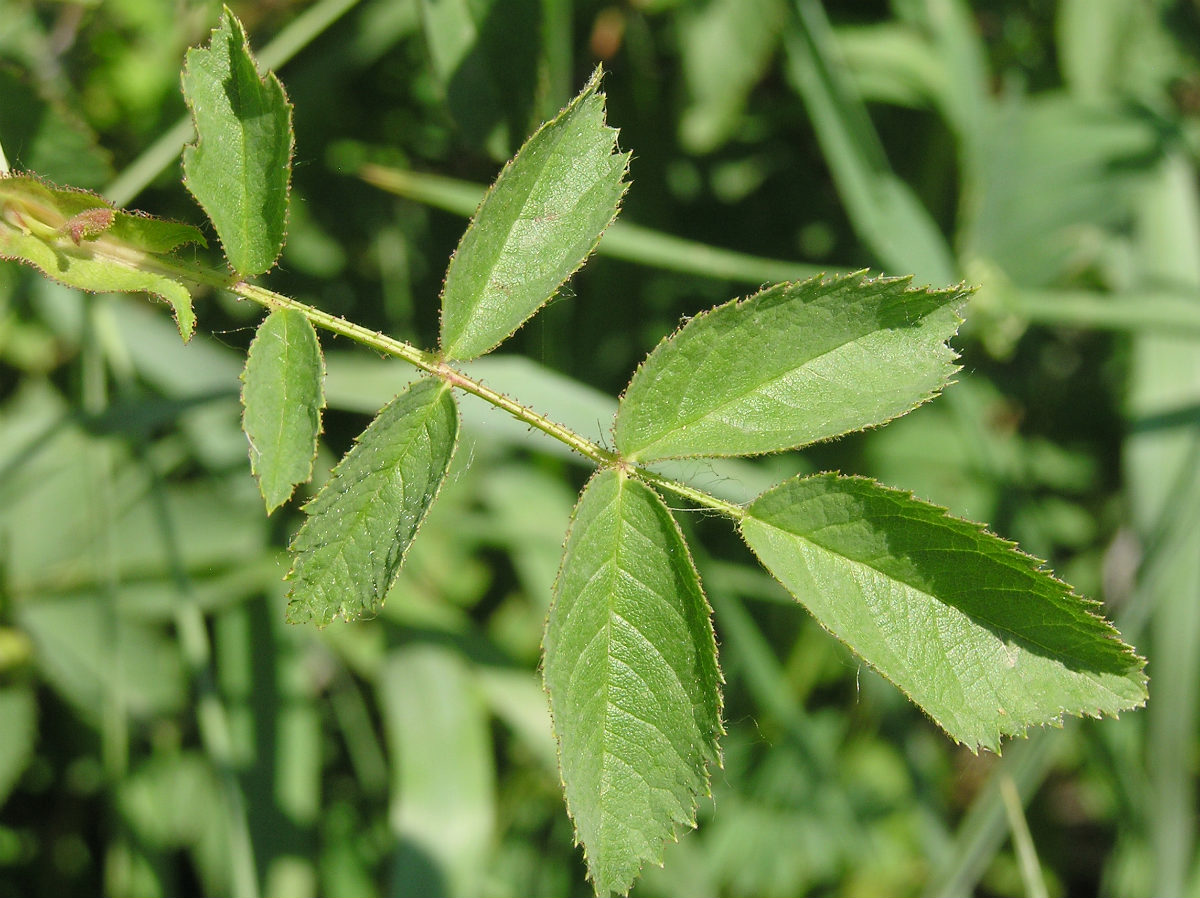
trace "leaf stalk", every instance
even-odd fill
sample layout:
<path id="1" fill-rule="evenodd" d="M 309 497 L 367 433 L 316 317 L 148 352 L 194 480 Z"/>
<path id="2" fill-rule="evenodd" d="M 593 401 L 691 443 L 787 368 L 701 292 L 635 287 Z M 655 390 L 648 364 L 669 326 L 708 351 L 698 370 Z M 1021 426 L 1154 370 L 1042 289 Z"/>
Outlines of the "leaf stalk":
<path id="1" fill-rule="evenodd" d="M 384 354 L 400 358 L 428 373 L 507 412 L 517 419 L 561 442 L 601 467 L 622 467 L 645 481 L 703 507 L 707 507 L 736 520 L 743 519 L 745 512 L 742 507 L 648 469 L 624 461 L 618 454 L 595 443 L 580 434 L 491 388 L 450 365 L 437 355 L 265 288 L 242 281 L 229 283 L 229 279 L 212 270 L 181 269 L 177 273 L 209 286 L 225 290 L 270 309 L 281 308 L 294 310 L 306 316 L 314 326 L 347 338 Z"/>

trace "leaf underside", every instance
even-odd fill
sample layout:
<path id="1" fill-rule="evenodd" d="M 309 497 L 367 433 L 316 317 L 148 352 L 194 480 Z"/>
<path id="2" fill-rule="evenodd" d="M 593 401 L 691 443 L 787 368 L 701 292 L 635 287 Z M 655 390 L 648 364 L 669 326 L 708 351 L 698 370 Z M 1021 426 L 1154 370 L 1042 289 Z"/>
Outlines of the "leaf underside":
<path id="1" fill-rule="evenodd" d="M 611 469 L 598 473 L 585 488 L 575 511 L 545 633 L 544 677 L 551 703 L 567 803 L 598 894 L 627 891 L 645 860 L 661 863 L 663 840 L 674 838 L 679 825 L 694 827 L 697 796 L 708 792 L 708 765 L 720 762 L 716 738 L 722 733 L 720 679 L 709 609 L 681 533 L 664 504 L 650 488 Z"/>
<path id="2" fill-rule="evenodd" d="M 1061 722 L 1063 715 L 1111 715 L 1141 705 L 1147 696 L 1143 662 L 1098 613 L 1098 604 L 1078 596 L 1012 544 L 911 495 L 865 479 L 825 474 L 788 480 L 763 494 L 750 505 L 741 526 L 744 538 L 768 570 L 830 631 L 902 690 L 956 741 L 997 751 L 1002 737 L 1022 734 L 1031 725 Z"/>
<path id="3" fill-rule="evenodd" d="M 243 427 L 248 439 L 251 464 L 269 513 L 289 499 L 296 485 L 310 480 L 316 452 L 324 400 L 323 391 L 324 363 L 316 333 L 302 312 L 288 309 L 276 309 L 262 322 L 250 347 L 242 379 Z"/>
<path id="4" fill-rule="evenodd" d="M 149 293 L 171 304 L 181 337 L 187 341 L 195 330 L 195 319 L 189 290 L 182 281 L 155 264 L 154 255 L 163 255 L 187 243 L 206 244 L 202 234 L 192 226 L 115 209 L 94 193 L 52 186 L 26 174 L 0 177 L 0 257 L 30 264 L 61 284 L 92 292 Z"/>
<path id="5" fill-rule="evenodd" d="M 290 623 L 314 622 L 321 627 L 339 616 L 348 621 L 375 614 L 395 579 L 408 548 L 445 477 L 457 441 L 458 413 L 450 388 L 434 378 L 423 378 L 411 385 L 379 413 L 335 469 L 329 481 L 305 509 L 308 517 L 291 546 L 295 559 L 289 578 L 293 583 L 286 612 Z"/>
<path id="6" fill-rule="evenodd" d="M 557 116 L 529 138 L 513 160 L 505 166 L 466 231 L 449 265 L 442 297 L 441 346 L 446 359 L 468 360 L 483 355 L 509 336 L 554 295 L 556 291 L 585 260 L 615 216 L 627 185 L 623 179 L 630 156 L 615 152 L 617 132 L 604 123 L 604 96 L 599 90 L 599 68 L 581 93 Z"/>
<path id="7" fill-rule="evenodd" d="M 956 371 L 954 352 L 945 344 L 961 324 L 957 311 L 970 292 L 964 288 L 911 289 L 910 278 L 869 278 L 856 274 L 773 286 L 743 301 L 734 301 L 697 316 L 653 350 L 635 374 L 621 401 L 615 425 L 615 442 L 624 458 L 641 462 L 678 457 L 747 455 L 787 450 L 876 425 L 903 414 L 936 395 Z"/>
<path id="8" fill-rule="evenodd" d="M 198 141 L 183 150 L 184 182 L 210 218 L 220 238 L 230 267 L 242 278 L 269 271 L 280 254 L 285 236 L 293 138 L 290 105 L 279 81 L 273 73 L 261 79 L 240 22 L 226 7 L 207 47 L 188 50 L 182 80 L 184 93 L 194 121 Z"/>

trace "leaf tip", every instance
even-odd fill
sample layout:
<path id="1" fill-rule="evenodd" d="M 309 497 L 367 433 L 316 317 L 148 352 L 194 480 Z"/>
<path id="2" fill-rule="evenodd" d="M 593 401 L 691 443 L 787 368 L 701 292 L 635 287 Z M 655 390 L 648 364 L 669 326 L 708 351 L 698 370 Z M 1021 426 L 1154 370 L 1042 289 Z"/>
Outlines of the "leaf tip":
<path id="1" fill-rule="evenodd" d="M 194 335 L 196 326 L 196 320 L 189 306 L 185 313 L 182 308 L 176 307 L 174 315 L 178 331 L 184 344 L 188 344 Z"/>
<path id="2" fill-rule="evenodd" d="M 304 603 L 290 593 L 285 613 L 285 622 L 292 625 L 302 625 L 307 624 L 313 621 L 314 615 L 311 609 Z M 316 625 L 320 628 L 325 625 L 318 621 Z"/>

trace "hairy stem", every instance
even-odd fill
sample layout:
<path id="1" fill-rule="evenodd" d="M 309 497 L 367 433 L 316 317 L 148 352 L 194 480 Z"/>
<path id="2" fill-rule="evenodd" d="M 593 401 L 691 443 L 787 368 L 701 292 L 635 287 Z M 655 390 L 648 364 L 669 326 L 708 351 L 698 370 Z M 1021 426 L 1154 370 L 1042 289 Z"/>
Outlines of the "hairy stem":
<path id="1" fill-rule="evenodd" d="M 713 509 L 728 517 L 739 521 L 745 517 L 745 509 L 739 505 L 722 500 L 708 493 L 642 467 L 626 464 L 627 468 L 635 473 L 642 479 L 658 487 L 688 500 L 698 505 Z"/>
<path id="2" fill-rule="evenodd" d="M 406 342 L 367 328 L 265 288 L 242 281 L 231 281 L 229 276 L 213 270 L 159 258 L 155 269 L 160 272 L 218 289 L 222 289 L 271 309 L 278 308 L 294 310 L 304 315 L 314 326 L 347 338 L 383 354 L 398 357 L 455 387 L 478 397 L 565 444 L 583 456 L 602 466 L 619 466 L 659 488 L 738 520 L 745 516 L 744 509 L 705 492 L 624 460 L 618 454 L 591 441 L 567 427 L 494 390 L 447 363 L 440 355 L 420 349 Z"/>
<path id="3" fill-rule="evenodd" d="M 412 345 L 356 324 L 261 287 L 239 282 L 225 288 L 238 295 L 271 308 L 288 308 L 304 314 L 313 325 L 346 337 L 380 352 L 398 357 L 458 388 L 470 393 L 508 412 L 518 419 L 566 444 L 579 453 L 601 465 L 611 465 L 618 461 L 617 456 L 564 426 L 501 394 L 449 365 L 437 355 L 417 348 Z"/>
<path id="4" fill-rule="evenodd" d="M 399 357 L 441 379 L 452 386 L 474 395 L 506 411 L 514 417 L 558 440 L 601 466 L 620 465 L 646 481 L 697 504 L 737 519 L 745 515 L 741 507 L 647 469 L 624 462 L 619 455 L 596 444 L 567 427 L 494 390 L 453 367 L 439 357 L 405 342 L 366 328 L 264 288 L 241 282 L 224 287 L 239 296 L 259 303 L 269 308 L 288 308 L 304 314 L 313 325 L 348 338 L 382 353 Z"/>

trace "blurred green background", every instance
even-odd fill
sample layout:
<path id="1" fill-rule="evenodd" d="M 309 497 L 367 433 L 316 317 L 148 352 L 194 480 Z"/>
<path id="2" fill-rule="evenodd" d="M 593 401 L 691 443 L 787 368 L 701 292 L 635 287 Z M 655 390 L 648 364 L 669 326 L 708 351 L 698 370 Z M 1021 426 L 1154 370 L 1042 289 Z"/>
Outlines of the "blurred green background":
<path id="1" fill-rule="evenodd" d="M 295 106 L 296 156 L 288 242 L 271 288 L 426 347 L 435 343 L 439 283 L 474 196 L 537 123 L 555 112 L 603 61 L 610 119 L 635 157 L 622 220 L 652 231 L 615 236 L 552 304 L 476 371 L 487 381 L 594 438 L 607 439 L 614 399 L 643 355 L 688 315 L 777 279 L 858 268 L 980 286 L 958 341 L 965 370 L 942 398 L 881 430 L 756 463 L 694 463 L 682 475 L 737 500 L 794 471 L 822 468 L 872 475 L 989 524 L 1097 600 L 1150 662 L 1151 703 L 1117 721 L 1070 721 L 1011 744 L 1000 759 L 961 750 L 785 598 L 723 523 L 681 510 L 712 605 L 727 683 L 725 759 L 700 820 L 634 888 L 639 896 L 958 895 L 1200 895 L 1196 845 L 1197 688 L 1200 678 L 1200 3 L 1183 0 L 901 0 L 832 4 L 806 0 L 326 0 L 231 3 L 264 62 L 277 68 Z M 298 525 L 297 503 L 266 518 L 239 430 L 238 376 L 260 309 L 217 294 L 200 299 L 198 337 L 182 348 L 166 308 L 138 298 L 82 295 L 0 262 L 0 895 L 590 895 L 562 799 L 538 664 L 540 634 L 574 493 L 589 472 L 555 445 L 488 408 L 464 402 L 465 432 L 453 473 L 378 620 L 317 630 L 282 624 L 286 541 Z M 0 140 L 11 164 L 151 212 L 199 223 L 203 217 L 179 182 L 182 55 L 214 26 L 220 6 L 209 0 L 0 3 Z M 413 372 L 325 336 L 330 406 L 317 479 Z"/>

